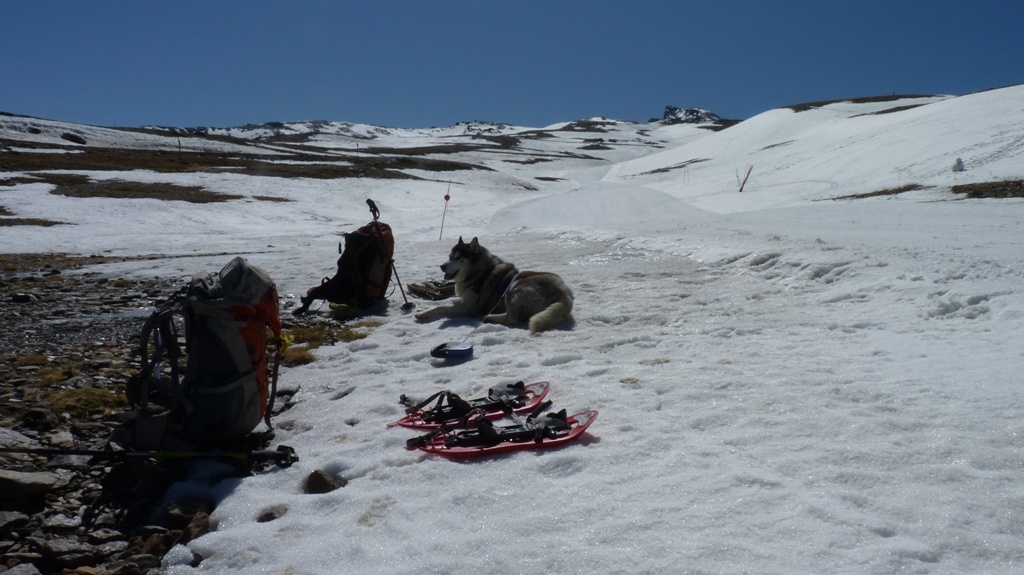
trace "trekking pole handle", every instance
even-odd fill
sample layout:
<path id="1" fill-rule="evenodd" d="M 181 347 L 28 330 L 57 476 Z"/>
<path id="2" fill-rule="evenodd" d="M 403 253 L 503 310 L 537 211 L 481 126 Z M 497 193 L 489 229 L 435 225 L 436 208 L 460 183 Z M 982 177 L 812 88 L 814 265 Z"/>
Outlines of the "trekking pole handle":
<path id="1" fill-rule="evenodd" d="M 238 451 L 222 451 L 218 450 L 202 451 L 150 450 L 134 450 L 122 451 L 78 449 L 22 448 L 0 448 L 0 453 L 14 453 L 30 455 L 49 456 L 71 455 L 90 456 L 107 460 L 117 460 L 131 458 L 177 459 L 187 459 L 207 457 L 236 459 L 252 462 L 261 462 L 270 461 L 283 468 L 288 467 L 299 460 L 295 450 L 289 446 L 280 445 L 274 450 Z"/>

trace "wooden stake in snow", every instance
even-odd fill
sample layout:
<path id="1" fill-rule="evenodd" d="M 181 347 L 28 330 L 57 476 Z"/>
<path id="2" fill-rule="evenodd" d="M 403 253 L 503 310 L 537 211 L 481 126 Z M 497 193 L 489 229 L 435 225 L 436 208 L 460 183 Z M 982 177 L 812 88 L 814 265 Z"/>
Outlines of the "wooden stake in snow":
<path id="1" fill-rule="evenodd" d="M 742 180 L 739 185 L 739 192 L 742 192 L 747 181 L 752 171 L 753 167 L 752 165 L 748 165 L 744 176 Z M 738 173 L 737 176 L 738 179 Z"/>

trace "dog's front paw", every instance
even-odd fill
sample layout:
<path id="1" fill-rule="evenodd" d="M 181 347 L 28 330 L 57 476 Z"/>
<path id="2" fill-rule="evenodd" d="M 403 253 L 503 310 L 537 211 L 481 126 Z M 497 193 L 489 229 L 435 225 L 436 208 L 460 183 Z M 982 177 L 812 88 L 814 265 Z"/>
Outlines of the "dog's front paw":
<path id="1" fill-rule="evenodd" d="M 414 318 L 419 322 L 428 322 L 434 319 L 433 309 L 427 310 L 415 314 Z"/>
<path id="2" fill-rule="evenodd" d="M 482 318 L 482 322 L 491 324 L 508 325 L 512 325 L 515 323 L 509 319 L 507 312 L 506 314 L 493 314 L 487 315 Z"/>

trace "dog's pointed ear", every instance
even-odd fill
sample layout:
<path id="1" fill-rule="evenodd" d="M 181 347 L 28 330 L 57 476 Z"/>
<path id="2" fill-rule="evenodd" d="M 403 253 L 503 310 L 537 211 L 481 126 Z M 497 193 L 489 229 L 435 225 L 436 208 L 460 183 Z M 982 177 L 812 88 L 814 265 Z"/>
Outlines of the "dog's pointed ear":
<path id="1" fill-rule="evenodd" d="M 462 236 L 460 236 L 458 241 L 457 244 L 458 245 L 464 245 L 464 242 Z"/>
<path id="2" fill-rule="evenodd" d="M 478 249 L 479 247 L 478 237 L 474 237 L 471 241 L 470 243 L 470 247 L 474 249 Z"/>

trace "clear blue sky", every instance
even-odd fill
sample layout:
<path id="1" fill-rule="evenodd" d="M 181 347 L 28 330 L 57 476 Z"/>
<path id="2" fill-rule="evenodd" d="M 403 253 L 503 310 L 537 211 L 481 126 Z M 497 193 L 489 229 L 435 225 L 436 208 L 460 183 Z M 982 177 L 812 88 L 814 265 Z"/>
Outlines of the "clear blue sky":
<path id="1" fill-rule="evenodd" d="M 779 106 L 817 100 L 896 93 L 959 94 L 1024 82 L 1024 2 L 1017 0 L 675 0 L 361 0 L 167 0 L 162 2 L 137 0 L 0 0 L 0 111 L 79 123 L 108 126 L 235 126 L 249 123 L 319 119 L 402 127 L 446 126 L 469 119 L 537 126 L 594 116 L 643 121 L 661 116 L 665 106 L 702 107 L 729 118 L 742 119 Z"/>

